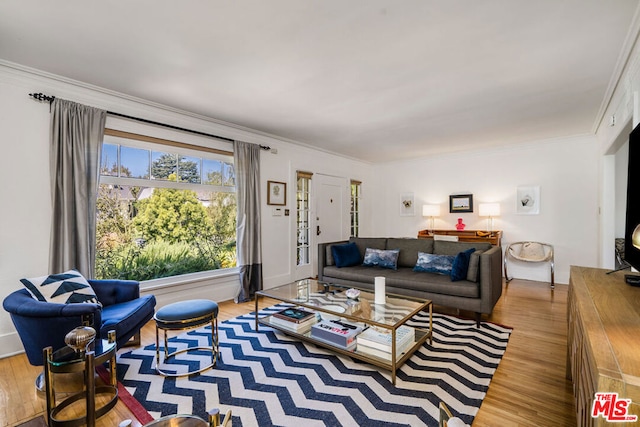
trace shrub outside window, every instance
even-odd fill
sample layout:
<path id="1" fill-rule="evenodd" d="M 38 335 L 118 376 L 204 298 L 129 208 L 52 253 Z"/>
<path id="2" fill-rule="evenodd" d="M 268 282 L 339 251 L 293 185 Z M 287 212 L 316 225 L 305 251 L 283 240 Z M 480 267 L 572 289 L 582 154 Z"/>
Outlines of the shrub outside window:
<path id="1" fill-rule="evenodd" d="M 100 183 L 97 201 L 96 252 L 96 278 L 128 279 L 141 281 L 190 273 L 236 267 L 236 207 L 235 178 L 232 156 L 211 153 L 141 142 L 119 137 L 105 136 L 100 167 Z"/>

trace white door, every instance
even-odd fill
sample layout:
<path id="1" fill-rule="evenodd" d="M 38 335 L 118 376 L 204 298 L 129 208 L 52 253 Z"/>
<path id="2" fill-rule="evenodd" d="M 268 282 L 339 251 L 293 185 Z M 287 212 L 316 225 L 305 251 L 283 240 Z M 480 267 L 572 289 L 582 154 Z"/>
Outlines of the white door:
<path id="1" fill-rule="evenodd" d="M 349 228 L 348 219 L 349 215 L 348 206 L 347 178 L 339 177 L 318 174 L 314 176 L 316 192 L 315 204 L 316 208 L 315 223 L 315 232 L 311 235 L 316 238 L 312 246 L 314 257 L 314 273 L 317 273 L 317 244 L 322 243 L 337 241 L 348 238 Z"/>

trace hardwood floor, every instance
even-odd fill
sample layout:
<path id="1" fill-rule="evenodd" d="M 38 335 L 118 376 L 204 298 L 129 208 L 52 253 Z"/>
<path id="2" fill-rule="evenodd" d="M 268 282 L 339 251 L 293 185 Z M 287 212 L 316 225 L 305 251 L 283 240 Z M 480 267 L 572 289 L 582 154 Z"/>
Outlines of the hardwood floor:
<path id="1" fill-rule="evenodd" d="M 495 374 L 473 426 L 576 426 L 571 385 L 565 378 L 566 341 L 567 325 L 566 313 L 568 285 L 556 285 L 556 290 L 551 290 L 548 283 L 525 281 L 516 279 L 504 286 L 503 295 L 490 318 L 483 319 L 514 328 L 505 354 Z M 0 359 L 0 426 L 15 426 L 45 412 L 46 403 L 43 395 L 35 391 L 33 380 L 41 369 L 28 364 L 25 354 Z M 118 402 L 115 408 L 96 421 L 97 427 L 116 426 L 125 419 L 134 419 L 133 427 L 141 426 L 122 403 Z M 252 311 L 255 303 L 235 304 L 231 301 L 220 303 L 219 320 L 225 320 Z M 153 322 L 149 322 L 142 331 L 142 343 L 146 344 L 154 342 L 155 336 Z M 272 305 L 273 301 L 260 300 L 260 308 Z M 436 306 L 435 311 L 456 314 L 456 312 Z M 471 313 L 463 313 L 459 315 L 471 317 Z M 119 352 L 126 352 L 131 348 L 124 348 Z"/>

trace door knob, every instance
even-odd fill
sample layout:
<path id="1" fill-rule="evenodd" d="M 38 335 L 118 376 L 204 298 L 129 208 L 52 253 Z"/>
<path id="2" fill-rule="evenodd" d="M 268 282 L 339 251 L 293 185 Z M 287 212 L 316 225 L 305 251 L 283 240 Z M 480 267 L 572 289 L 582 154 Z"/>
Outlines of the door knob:
<path id="1" fill-rule="evenodd" d="M 316 234 L 319 235 L 321 234 L 320 226 L 318 224 Z"/>

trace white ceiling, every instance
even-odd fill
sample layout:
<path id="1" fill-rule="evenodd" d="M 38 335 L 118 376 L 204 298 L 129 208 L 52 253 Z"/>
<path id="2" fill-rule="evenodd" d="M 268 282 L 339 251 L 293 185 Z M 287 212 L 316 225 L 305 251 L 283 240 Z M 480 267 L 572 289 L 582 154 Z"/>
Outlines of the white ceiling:
<path id="1" fill-rule="evenodd" d="M 639 3 L 635 0 L 268 0 L 146 0 L 120 1 L 66 0 L 1 0 L 0 5 L 0 58 L 6 60 L 191 112 L 230 122 L 366 161 L 381 162 L 482 147 L 498 146 L 593 132 L 602 113 L 603 103 Z"/>

